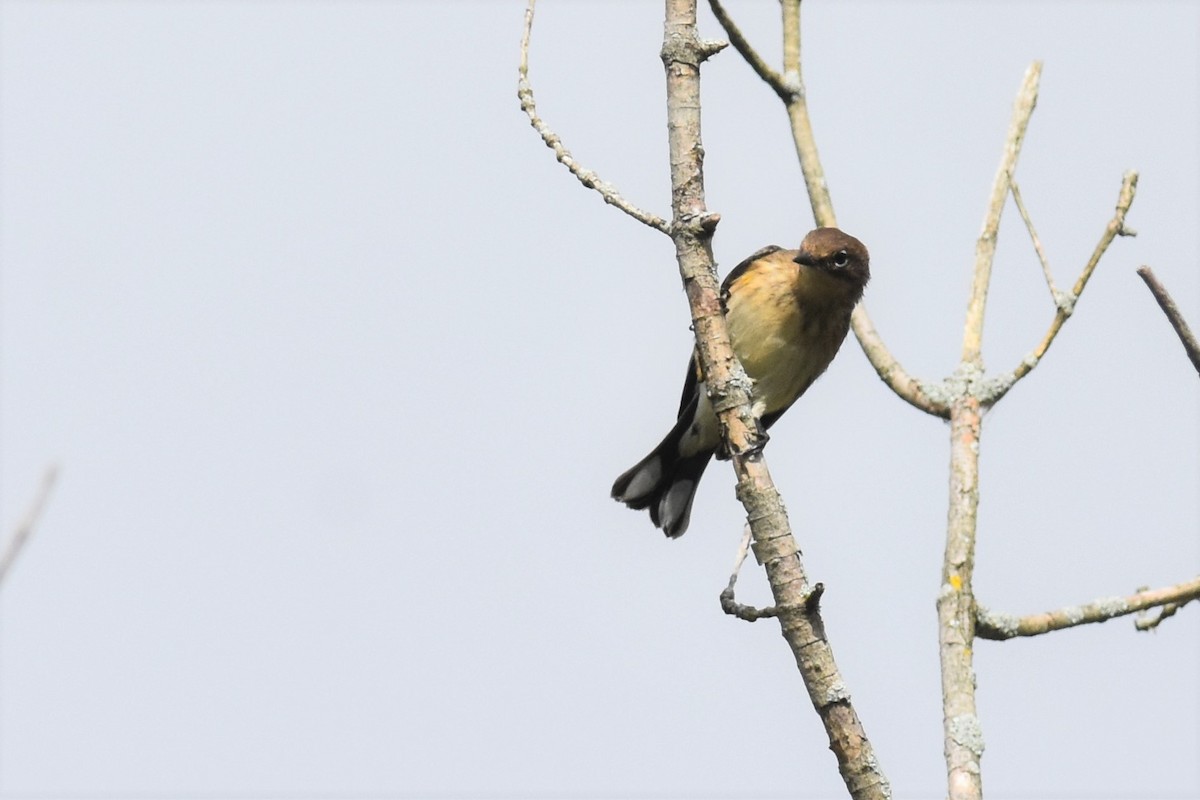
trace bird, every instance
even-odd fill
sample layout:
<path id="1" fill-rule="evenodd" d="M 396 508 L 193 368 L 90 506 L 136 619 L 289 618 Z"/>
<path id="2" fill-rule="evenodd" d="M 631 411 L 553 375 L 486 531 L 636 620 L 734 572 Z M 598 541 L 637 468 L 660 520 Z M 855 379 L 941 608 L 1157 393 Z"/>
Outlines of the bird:
<path id="1" fill-rule="evenodd" d="M 834 227 L 819 227 L 806 234 L 798 249 L 784 249 L 776 245 L 761 248 L 737 265 L 722 282 L 721 297 L 732 347 L 752 383 L 752 410 L 764 433 L 825 372 L 847 335 L 851 314 L 870 278 L 868 251 L 860 240 Z M 614 480 L 611 497 L 634 510 L 648 510 L 653 524 L 674 540 L 688 529 L 694 496 L 705 469 L 722 444 L 720 426 L 709 399 L 697 356 L 694 349 L 687 370 L 676 423 L 659 444 L 644 458 Z"/>

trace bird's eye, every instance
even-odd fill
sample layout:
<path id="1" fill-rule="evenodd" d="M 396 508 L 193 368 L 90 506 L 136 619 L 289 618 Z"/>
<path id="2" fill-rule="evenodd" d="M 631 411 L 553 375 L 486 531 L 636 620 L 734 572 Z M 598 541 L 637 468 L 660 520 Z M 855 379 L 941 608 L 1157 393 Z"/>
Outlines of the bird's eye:
<path id="1" fill-rule="evenodd" d="M 833 258 L 833 262 L 836 267 L 843 268 L 847 266 L 850 259 L 847 251 L 841 250 L 836 253 Z"/>

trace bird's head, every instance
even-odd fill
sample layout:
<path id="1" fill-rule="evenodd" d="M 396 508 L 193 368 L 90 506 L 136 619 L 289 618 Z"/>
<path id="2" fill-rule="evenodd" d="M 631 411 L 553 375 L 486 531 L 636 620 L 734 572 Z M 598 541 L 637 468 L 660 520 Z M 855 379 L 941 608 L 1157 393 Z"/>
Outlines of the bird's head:
<path id="1" fill-rule="evenodd" d="M 805 236 L 794 259 L 796 263 L 811 267 L 838 279 L 847 281 L 861 289 L 867 284 L 870 276 L 868 250 L 858 239 L 832 227 L 821 227 L 813 230 Z"/>

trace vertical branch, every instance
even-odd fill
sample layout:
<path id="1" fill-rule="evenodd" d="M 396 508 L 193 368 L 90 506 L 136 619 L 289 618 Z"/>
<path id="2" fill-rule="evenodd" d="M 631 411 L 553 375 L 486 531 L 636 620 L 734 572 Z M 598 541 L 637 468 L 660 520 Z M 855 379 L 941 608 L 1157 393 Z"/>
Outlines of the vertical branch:
<path id="1" fill-rule="evenodd" d="M 937 601 L 944 724 L 944 747 L 950 800 L 980 800 L 982 793 L 980 762 L 984 748 L 982 730 L 976 708 L 973 651 L 976 620 L 973 577 L 979 495 L 979 460 L 981 427 L 982 337 L 986 301 L 1001 216 L 1028 124 L 1036 103 L 1042 64 L 1035 62 L 1028 68 L 1016 99 L 1000 165 L 991 190 L 982 232 L 977 242 L 974 273 L 963 337 L 963 354 L 958 376 L 963 386 L 950 405 L 951 453 L 948 520 L 941 587 Z"/>
<path id="2" fill-rule="evenodd" d="M 784 80 L 792 90 L 785 103 L 796 150 L 807 189 L 815 221 L 818 226 L 837 227 L 837 222 L 829 189 L 818 153 L 809 113 L 801 68 L 800 0 L 781 0 L 781 7 L 784 43 Z"/>
<path id="3" fill-rule="evenodd" d="M 974 597 L 972 588 L 979 487 L 978 459 L 981 419 L 979 399 L 968 395 L 955 402 L 951 410 L 951 456 L 947 534 L 941 584 L 937 604 L 944 721 L 944 747 L 950 800 L 979 800 L 982 796 L 980 761 L 983 750 L 982 729 L 977 715 L 975 697 L 975 676 L 972 657 L 975 623 Z"/>
<path id="4" fill-rule="evenodd" d="M 983 367 L 981 350 L 984 316 L 992 266 L 996 247 L 1000 219 L 1029 121 L 1036 103 L 1042 65 L 1035 61 L 1027 70 L 1015 103 L 1013 117 L 1007 137 L 1001 162 L 994 181 L 982 232 L 977 242 L 973 283 L 969 300 L 961 360 L 976 367 Z"/>
<path id="5" fill-rule="evenodd" d="M 844 781 L 852 798 L 882 800 L 891 793 L 843 683 L 825 634 L 817 600 L 821 593 L 810 586 L 783 505 L 763 458 L 758 428 L 750 407 L 750 383 L 733 352 L 721 307 L 710 242 L 720 217 L 705 210 L 700 108 L 700 64 L 724 45 L 699 39 L 696 27 L 696 0 L 667 0 L 662 57 L 666 74 L 673 217 L 671 233 L 691 310 L 699 360 L 738 479 L 737 495 L 746 508 L 756 557 L 763 565 L 779 611 L 781 630 L 793 654 L 812 703 L 824 725 Z"/>

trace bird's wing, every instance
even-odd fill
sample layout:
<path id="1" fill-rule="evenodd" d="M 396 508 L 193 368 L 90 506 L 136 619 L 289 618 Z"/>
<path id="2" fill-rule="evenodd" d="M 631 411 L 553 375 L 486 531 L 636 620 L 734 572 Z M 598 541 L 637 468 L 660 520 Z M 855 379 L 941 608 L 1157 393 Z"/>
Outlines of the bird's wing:
<path id="1" fill-rule="evenodd" d="M 781 246 L 769 245 L 758 250 L 738 264 L 726 277 L 722 283 L 721 290 L 721 299 L 723 306 L 728 299 L 730 288 L 736 280 L 746 272 L 752 263 L 764 257 L 782 250 Z M 688 363 L 677 419 L 682 416 L 696 397 L 701 377 L 700 370 L 694 351 Z"/>
<path id="2" fill-rule="evenodd" d="M 752 254 L 737 265 L 726 277 L 721 285 L 722 301 L 727 299 L 730 288 L 736 280 L 742 276 L 748 269 L 752 263 L 766 256 L 770 255 L 783 249 L 782 247 L 775 245 L 770 245 L 760 249 Z"/>

